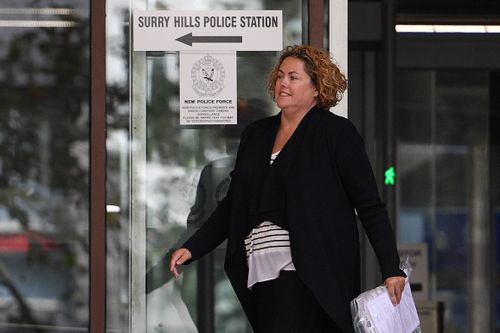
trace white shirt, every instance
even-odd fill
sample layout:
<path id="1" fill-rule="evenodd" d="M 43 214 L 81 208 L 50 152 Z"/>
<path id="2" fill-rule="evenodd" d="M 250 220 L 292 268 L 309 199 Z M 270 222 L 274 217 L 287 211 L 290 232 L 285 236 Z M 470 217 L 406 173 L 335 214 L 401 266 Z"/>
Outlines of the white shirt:
<path id="1" fill-rule="evenodd" d="M 255 283 L 272 280 L 278 277 L 281 270 L 295 270 L 292 260 L 289 235 L 288 231 L 274 224 L 270 221 L 264 221 L 256 227 L 252 229 L 246 238 L 245 243 L 247 262 L 249 270 L 247 284 L 249 290 Z M 279 153 L 279 151 L 271 155 L 270 163 L 272 164 Z"/>

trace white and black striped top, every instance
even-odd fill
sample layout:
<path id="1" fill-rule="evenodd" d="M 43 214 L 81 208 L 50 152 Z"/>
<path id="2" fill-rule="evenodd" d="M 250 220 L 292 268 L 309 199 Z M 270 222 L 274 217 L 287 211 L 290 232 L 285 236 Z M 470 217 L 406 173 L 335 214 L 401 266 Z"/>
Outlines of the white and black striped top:
<path id="1" fill-rule="evenodd" d="M 251 230 L 245 240 L 245 244 L 247 259 L 249 270 L 247 285 L 249 289 L 256 283 L 264 281 L 272 280 L 278 277 L 281 270 L 295 270 L 292 260 L 290 246 L 290 240 L 288 231 L 274 224 L 270 221 L 264 221 L 256 227 Z M 272 164 L 279 153 L 279 151 L 271 155 L 270 163 Z"/>

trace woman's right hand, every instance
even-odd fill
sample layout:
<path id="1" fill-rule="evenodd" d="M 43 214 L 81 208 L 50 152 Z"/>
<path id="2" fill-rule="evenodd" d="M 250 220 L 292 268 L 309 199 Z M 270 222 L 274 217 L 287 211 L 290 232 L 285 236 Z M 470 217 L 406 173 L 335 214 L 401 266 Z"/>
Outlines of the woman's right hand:
<path id="1" fill-rule="evenodd" d="M 180 248 L 173 252 L 171 256 L 170 263 L 170 271 L 174 276 L 177 279 L 180 275 L 179 271 L 177 270 L 177 266 L 182 264 L 193 257 L 191 253 L 188 249 L 184 248 Z"/>

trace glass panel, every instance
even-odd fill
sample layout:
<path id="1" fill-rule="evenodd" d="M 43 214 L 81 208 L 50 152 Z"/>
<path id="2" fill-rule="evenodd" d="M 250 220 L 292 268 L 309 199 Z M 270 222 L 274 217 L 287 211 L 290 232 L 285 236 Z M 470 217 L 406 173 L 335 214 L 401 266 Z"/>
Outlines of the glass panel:
<path id="1" fill-rule="evenodd" d="M 225 244 L 200 261 L 186 267 L 180 279 L 175 282 L 171 277 L 165 257 L 169 259 L 169 251 L 178 246 L 203 223 L 227 190 L 229 172 L 232 168 L 241 130 L 250 122 L 276 112 L 272 101 L 267 95 L 264 82 L 267 74 L 276 60 L 277 52 L 237 52 L 237 71 L 238 125 L 179 126 L 179 56 L 177 52 L 131 52 L 128 27 L 130 11 L 134 8 L 156 10 L 283 10 L 284 44 L 301 44 L 303 20 L 302 9 L 303 2 L 298 0 L 236 1 L 139 1 L 107 0 L 107 58 L 108 110 L 107 171 L 108 205 L 116 206 L 114 213 L 108 212 L 108 253 L 107 326 L 110 331 L 124 332 L 144 329 L 148 332 L 251 332 L 250 328 L 223 269 Z"/>
<path id="2" fill-rule="evenodd" d="M 128 28 L 129 20 L 129 1 L 119 0 L 106 0 L 106 7 L 106 83 L 107 101 L 106 110 L 107 128 L 106 151 L 106 200 L 107 204 L 106 229 L 107 266 L 106 275 L 107 282 L 106 287 L 106 324 L 109 332 L 129 332 L 129 248 L 130 244 L 129 207 L 130 176 L 129 169 L 129 122 L 130 117 L 129 92 L 129 32 Z"/>
<path id="3" fill-rule="evenodd" d="M 491 157 L 490 161 L 491 181 L 491 210 L 494 217 L 494 225 L 493 223 L 495 246 L 495 251 L 492 255 L 495 259 L 495 274 L 493 274 L 495 291 L 494 321 L 496 333 L 500 331 L 500 131 L 497 130 L 500 128 L 500 95 L 495 92 L 500 91 L 500 71 L 496 70 L 490 72 L 490 108 L 491 112 L 490 125 L 490 130 L 491 144 L 490 151 Z"/>
<path id="4" fill-rule="evenodd" d="M 445 302 L 445 332 L 464 332 L 481 331 L 477 323 L 488 318 L 489 309 L 487 303 L 490 293 L 488 281 L 492 269 L 483 263 L 490 254 L 489 232 L 490 226 L 488 206 L 489 112 L 489 80 L 487 71 L 423 71 L 401 70 L 398 74 L 397 95 L 397 143 L 399 178 L 398 201 L 399 240 L 403 243 L 427 243 L 429 254 L 430 294 L 428 299 Z"/>
<path id="5" fill-rule="evenodd" d="M 26 332 L 87 331 L 89 318 L 89 248 L 88 235 L 89 159 L 89 1 L 47 1 L 3 0 L 0 5 L 0 123 L 0 332 Z"/>

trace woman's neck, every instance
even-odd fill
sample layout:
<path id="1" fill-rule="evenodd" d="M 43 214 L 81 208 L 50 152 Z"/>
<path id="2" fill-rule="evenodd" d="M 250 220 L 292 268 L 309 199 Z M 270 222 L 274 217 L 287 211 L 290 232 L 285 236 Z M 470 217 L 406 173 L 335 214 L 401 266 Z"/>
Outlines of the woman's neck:
<path id="1" fill-rule="evenodd" d="M 290 112 L 286 110 L 282 110 L 281 116 L 280 123 L 275 140 L 273 146 L 272 152 L 281 151 L 281 150 L 291 137 L 297 128 L 299 124 L 304 117 L 309 111 L 310 109 L 300 112 Z"/>
<path id="2" fill-rule="evenodd" d="M 282 110 L 281 116 L 280 129 L 288 131 L 293 131 L 299 124 L 303 118 L 309 111 L 311 109 L 316 105 L 314 104 L 313 103 L 310 107 L 304 110 L 296 111 L 291 111 L 283 109 Z"/>

